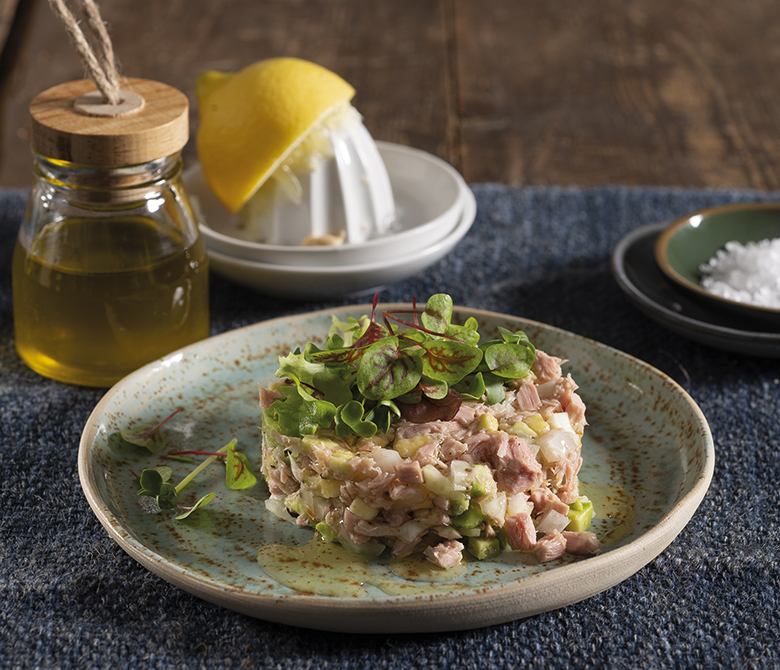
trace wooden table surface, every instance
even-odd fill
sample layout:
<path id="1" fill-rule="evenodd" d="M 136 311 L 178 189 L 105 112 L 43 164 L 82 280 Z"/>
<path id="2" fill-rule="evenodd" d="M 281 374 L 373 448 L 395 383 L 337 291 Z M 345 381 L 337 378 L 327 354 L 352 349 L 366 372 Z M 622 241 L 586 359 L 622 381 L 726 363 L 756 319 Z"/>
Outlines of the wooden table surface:
<path id="1" fill-rule="evenodd" d="M 233 71 L 263 58 L 287 54 L 315 61 L 345 77 L 358 90 L 354 103 L 375 138 L 417 147 L 438 155 L 455 165 L 468 181 L 589 186 L 610 184 L 779 189 L 780 181 L 780 3 L 768 0 L 403 0 L 102 0 L 100 4 L 124 75 L 158 79 L 182 89 L 192 101 L 191 130 L 198 128 L 193 81 L 203 70 Z M 84 77 L 84 67 L 45 0 L 0 0 L 0 41 L 5 41 L 0 66 L 0 186 L 27 186 L 31 180 L 27 107 L 36 93 L 58 83 Z M 197 159 L 192 140 L 184 151 L 187 164 Z"/>

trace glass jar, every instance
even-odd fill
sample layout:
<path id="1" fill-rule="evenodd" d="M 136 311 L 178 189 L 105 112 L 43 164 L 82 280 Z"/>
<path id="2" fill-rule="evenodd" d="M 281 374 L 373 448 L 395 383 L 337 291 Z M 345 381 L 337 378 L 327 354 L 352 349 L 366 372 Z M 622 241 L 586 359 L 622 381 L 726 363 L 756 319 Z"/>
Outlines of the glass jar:
<path id="1" fill-rule="evenodd" d="M 116 167 L 85 165 L 34 153 L 34 182 L 13 256 L 12 273 L 16 349 L 23 360 L 36 372 L 59 381 L 91 386 L 108 387 L 137 368 L 183 346 L 209 336 L 208 264 L 206 250 L 180 177 L 182 166 L 180 152 L 135 164 Z"/>

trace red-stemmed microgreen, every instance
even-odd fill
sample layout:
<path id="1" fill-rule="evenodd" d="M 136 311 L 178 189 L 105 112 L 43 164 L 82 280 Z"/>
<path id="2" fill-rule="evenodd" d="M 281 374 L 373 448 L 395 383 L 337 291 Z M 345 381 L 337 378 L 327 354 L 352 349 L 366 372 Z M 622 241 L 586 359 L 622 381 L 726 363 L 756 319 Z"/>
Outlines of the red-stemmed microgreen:
<path id="1" fill-rule="evenodd" d="M 183 409 L 179 408 L 159 423 L 144 423 L 132 428 L 121 430 L 120 435 L 126 441 L 145 448 L 155 454 L 160 452 L 166 447 L 166 440 L 159 429 Z"/>
<path id="2" fill-rule="evenodd" d="M 215 493 L 211 492 L 199 498 L 193 506 L 188 506 L 190 507 L 176 504 L 178 509 L 183 510 L 174 518 L 177 520 L 182 520 L 188 517 L 196 510 L 206 505 L 215 497 Z"/>
<path id="3" fill-rule="evenodd" d="M 453 304 L 451 297 L 445 294 L 430 296 L 422 310 L 414 300 L 412 309 L 386 310 L 377 316 L 378 295 L 374 296 L 370 317 L 340 321 L 336 318 L 322 349 L 311 343 L 281 358 L 276 376 L 287 381 L 273 386 L 281 394 L 265 412 L 289 437 L 313 434 L 320 428 L 334 427 L 340 436 L 352 433 L 364 438 L 387 430 L 393 417 L 403 416 L 413 422 L 451 419 L 457 414 L 463 399 L 483 399 L 491 405 L 504 400 L 504 382 L 527 376 L 535 359 L 535 349 L 521 330 L 515 333 L 499 327 L 500 339 L 481 342 L 476 319 L 471 317 L 462 325 L 452 324 Z"/>

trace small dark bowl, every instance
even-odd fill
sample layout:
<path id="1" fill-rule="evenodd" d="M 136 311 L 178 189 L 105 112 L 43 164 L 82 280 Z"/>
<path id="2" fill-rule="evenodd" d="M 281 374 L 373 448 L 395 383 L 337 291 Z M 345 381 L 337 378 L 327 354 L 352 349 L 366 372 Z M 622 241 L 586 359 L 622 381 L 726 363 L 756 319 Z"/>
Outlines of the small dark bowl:
<path id="1" fill-rule="evenodd" d="M 702 277 L 699 267 L 707 262 L 730 241 L 737 241 L 743 244 L 780 237 L 780 203 L 755 203 L 723 206 L 702 210 L 678 219 L 662 232 L 656 242 L 654 253 L 659 267 L 668 278 L 711 307 L 718 309 L 727 309 L 740 314 L 780 324 L 780 309 L 753 305 L 724 298 L 709 292 L 700 285 Z"/>

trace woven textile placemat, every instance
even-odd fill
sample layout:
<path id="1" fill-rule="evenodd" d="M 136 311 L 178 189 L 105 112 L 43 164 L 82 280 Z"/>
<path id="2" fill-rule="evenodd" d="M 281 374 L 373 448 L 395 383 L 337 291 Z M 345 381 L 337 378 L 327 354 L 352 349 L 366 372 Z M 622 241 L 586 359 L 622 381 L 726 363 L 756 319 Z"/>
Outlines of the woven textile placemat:
<path id="1" fill-rule="evenodd" d="M 81 492 L 77 471 L 77 451 L 82 428 L 104 391 L 71 387 L 37 376 L 19 360 L 14 350 L 10 258 L 27 195 L 17 191 L 0 191 L 0 668 L 355 668 L 646 668 L 780 667 L 780 362 L 712 349 L 670 332 L 640 313 L 620 291 L 610 271 L 610 253 L 620 238 L 635 227 L 722 203 L 769 199 L 777 195 L 739 191 L 650 188 L 518 188 L 476 184 L 478 212 L 474 226 L 454 251 L 423 273 L 388 287 L 380 296 L 382 302 L 420 300 L 435 292 L 449 292 L 456 304 L 522 316 L 586 336 L 636 356 L 674 378 L 702 408 L 715 436 L 716 462 L 711 488 L 690 523 L 663 553 L 621 584 L 578 604 L 511 623 L 456 633 L 391 635 L 350 635 L 320 632 L 264 622 L 208 604 L 168 584 L 133 561 L 104 531 Z M 369 303 L 370 297 L 324 302 L 296 302 L 267 297 L 217 276 L 211 276 L 213 334 L 274 317 L 351 303 Z"/>

